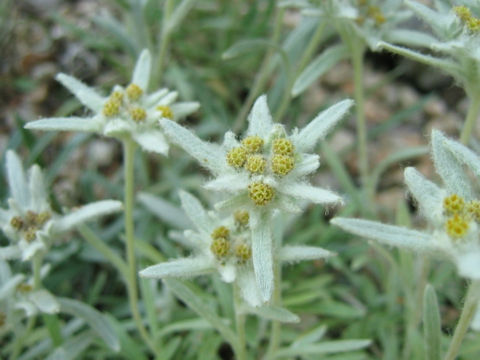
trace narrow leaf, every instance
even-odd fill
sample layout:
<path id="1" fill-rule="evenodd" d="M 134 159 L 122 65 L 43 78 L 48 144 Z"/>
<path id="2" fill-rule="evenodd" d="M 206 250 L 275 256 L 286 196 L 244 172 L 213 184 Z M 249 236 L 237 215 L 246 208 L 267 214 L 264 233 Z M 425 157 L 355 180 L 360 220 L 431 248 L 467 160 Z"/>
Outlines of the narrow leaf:
<path id="1" fill-rule="evenodd" d="M 303 70 L 294 83 L 292 91 L 292 96 L 295 97 L 300 94 L 316 81 L 342 59 L 346 58 L 349 54 L 346 46 L 344 44 L 333 46 L 324 51 Z"/>
<path id="2" fill-rule="evenodd" d="M 425 288 L 423 302 L 423 315 L 424 337 L 424 343 L 427 360 L 436 360 L 441 358 L 441 327 L 440 316 L 437 298 L 435 291 L 432 285 L 428 284 Z"/>
<path id="3" fill-rule="evenodd" d="M 269 221 L 260 221 L 259 225 L 255 228 L 252 229 L 252 255 L 256 281 L 262 297 L 265 302 L 270 300 L 273 292 L 274 284 L 273 263 L 273 259 L 272 236 Z"/>
<path id="4" fill-rule="evenodd" d="M 92 329 L 94 331 L 103 339 L 110 349 L 116 352 L 120 351 L 120 344 L 116 334 L 110 324 L 101 312 L 81 302 L 72 299 L 62 298 L 57 298 L 61 309 L 60 311 L 81 318 L 87 322 Z"/>
<path id="5" fill-rule="evenodd" d="M 371 340 L 339 340 L 337 341 L 327 341 L 315 344 L 305 345 L 301 347 L 292 347 L 281 349 L 275 353 L 275 358 L 284 357 L 292 357 L 304 355 L 310 355 L 329 354 L 347 352 L 362 349 L 369 346 L 371 344 Z"/>
<path id="6" fill-rule="evenodd" d="M 190 228 L 192 224 L 186 217 L 184 212 L 180 208 L 161 198 L 147 193 L 142 192 L 137 195 L 138 201 L 154 214 L 161 220 L 166 223 L 178 229 L 186 229 Z"/>
<path id="7" fill-rule="evenodd" d="M 56 76 L 57 81 L 58 81 L 70 91 L 82 104 L 90 109 L 95 112 L 100 112 L 103 106 L 105 99 L 97 93 L 94 89 L 89 87 L 79 80 L 71 76 L 61 73 Z"/>

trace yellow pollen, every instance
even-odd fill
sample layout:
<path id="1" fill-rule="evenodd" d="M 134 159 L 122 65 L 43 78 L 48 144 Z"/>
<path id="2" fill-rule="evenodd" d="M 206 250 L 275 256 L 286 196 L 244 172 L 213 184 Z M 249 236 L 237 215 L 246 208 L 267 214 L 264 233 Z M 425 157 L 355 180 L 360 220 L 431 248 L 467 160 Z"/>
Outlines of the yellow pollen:
<path id="1" fill-rule="evenodd" d="M 24 234 L 24 237 L 27 242 L 31 242 L 35 240 L 36 236 L 36 231 L 38 230 L 34 227 L 30 227 L 28 228 L 27 228 Z"/>
<path id="2" fill-rule="evenodd" d="M 155 108 L 162 113 L 162 117 L 170 119 L 173 119 L 174 115 L 173 112 L 169 106 L 164 105 L 160 105 Z"/>
<path id="3" fill-rule="evenodd" d="M 41 226 L 45 224 L 51 218 L 51 214 L 47 211 L 44 211 L 39 214 L 38 213 L 37 220 L 37 224 Z"/>
<path id="4" fill-rule="evenodd" d="M 443 202 L 443 206 L 445 210 L 448 214 L 457 214 L 463 211 L 464 207 L 465 207 L 465 203 L 464 199 L 456 194 L 454 194 L 445 198 Z"/>
<path id="5" fill-rule="evenodd" d="M 263 157 L 262 155 L 251 155 L 247 157 L 247 162 L 246 160 L 245 168 L 251 173 L 258 174 L 263 173 L 266 165 L 266 161 Z"/>
<path id="6" fill-rule="evenodd" d="M 382 25 L 386 20 L 383 14 L 380 9 L 376 6 L 369 6 L 367 12 L 368 16 L 372 18 L 377 26 Z"/>
<path id="7" fill-rule="evenodd" d="M 21 283 L 17 286 L 17 290 L 21 292 L 29 292 L 33 290 L 33 287 L 29 284 L 25 283 Z"/>
<path id="8" fill-rule="evenodd" d="M 241 147 L 236 147 L 234 148 L 233 148 L 227 153 L 226 158 L 228 164 L 233 167 L 238 168 L 242 167 L 244 164 L 247 158 L 247 152 L 245 148 Z"/>
<path id="9" fill-rule="evenodd" d="M 147 115 L 146 111 L 143 108 L 139 107 L 132 107 L 134 108 L 130 109 L 130 114 L 132 118 L 135 122 L 142 122 L 146 119 Z"/>
<path id="10" fill-rule="evenodd" d="M 258 136 L 249 136 L 242 140 L 242 144 L 249 153 L 255 153 L 260 151 L 262 147 L 264 142 L 263 139 Z"/>
<path id="11" fill-rule="evenodd" d="M 244 243 L 240 243 L 242 244 L 238 244 L 235 248 L 235 255 L 240 263 L 244 263 L 250 259 L 252 255 L 252 251 L 250 246 Z"/>
<path id="12" fill-rule="evenodd" d="M 249 220 L 249 213 L 245 210 L 237 210 L 236 212 L 235 210 L 234 217 L 235 223 L 241 226 L 245 226 L 248 224 Z"/>
<path id="13" fill-rule="evenodd" d="M 29 210 L 30 211 L 27 211 L 25 218 L 26 225 L 28 226 L 35 225 L 38 223 L 38 214 L 34 212 Z"/>
<path id="14" fill-rule="evenodd" d="M 131 83 L 126 89 L 126 93 L 129 99 L 133 101 L 134 101 L 138 100 L 143 93 L 143 91 L 138 85 Z"/>
<path id="15" fill-rule="evenodd" d="M 282 155 L 275 155 L 272 157 L 271 164 L 272 170 L 275 174 L 283 176 L 287 174 L 293 169 L 294 165 L 294 158 L 290 156 Z"/>
<path id="16" fill-rule="evenodd" d="M 469 201 L 466 205 L 466 209 L 469 215 L 471 215 L 474 220 L 478 222 L 480 222 L 480 201 L 478 200 L 471 200 L 473 201 Z"/>
<path id="17" fill-rule="evenodd" d="M 18 231 L 19 230 L 23 227 L 24 223 L 21 217 L 17 216 L 14 216 L 10 221 L 11 226 L 16 230 Z"/>
<path id="18" fill-rule="evenodd" d="M 121 102 L 115 99 L 111 98 L 105 102 L 102 112 L 104 116 L 108 117 L 112 117 L 118 115 L 120 111 Z"/>
<path id="19" fill-rule="evenodd" d="M 465 218 L 457 214 L 454 215 L 454 216 L 448 219 L 445 225 L 447 234 L 452 238 L 457 239 L 463 237 L 467 233 L 469 226 L 468 222 L 465 219 Z"/>
<path id="20" fill-rule="evenodd" d="M 294 146 L 290 140 L 284 138 L 280 138 L 273 141 L 273 153 L 277 155 L 292 155 L 294 150 Z"/>
<path id="21" fill-rule="evenodd" d="M 465 6 L 461 5 L 463 6 L 455 6 L 453 9 L 458 17 L 463 21 L 466 22 L 472 17 L 470 9 Z"/>
<path id="22" fill-rule="evenodd" d="M 260 182 L 251 183 L 248 187 L 250 200 L 251 199 L 256 205 L 263 206 L 267 204 L 272 200 L 274 195 L 274 191 L 272 187 L 266 184 Z"/>
<path id="23" fill-rule="evenodd" d="M 114 91 L 110 96 L 110 100 L 116 101 L 120 103 L 120 104 L 123 103 L 124 96 L 122 92 L 120 91 Z"/>
<path id="24" fill-rule="evenodd" d="M 473 17 L 466 22 L 467 26 L 468 27 L 470 31 L 475 32 L 480 31 L 480 19 Z"/>
<path id="25" fill-rule="evenodd" d="M 220 237 L 213 240 L 211 244 L 210 249 L 214 255 L 218 258 L 224 258 L 228 255 L 230 248 L 230 244 L 228 240 L 224 238 Z"/>
<path id="26" fill-rule="evenodd" d="M 224 226 L 220 226 L 216 228 L 215 228 L 211 234 L 211 238 L 215 240 L 221 238 L 228 239 L 230 231 L 229 230 L 229 229 Z"/>

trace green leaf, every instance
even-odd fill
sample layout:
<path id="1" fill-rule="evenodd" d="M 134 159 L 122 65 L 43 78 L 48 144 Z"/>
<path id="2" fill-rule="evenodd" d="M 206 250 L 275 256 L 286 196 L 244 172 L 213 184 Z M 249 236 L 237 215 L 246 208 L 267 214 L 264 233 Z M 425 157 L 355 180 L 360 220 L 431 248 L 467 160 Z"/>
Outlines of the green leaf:
<path id="1" fill-rule="evenodd" d="M 292 347 L 281 349 L 275 353 L 275 358 L 286 357 L 292 357 L 304 355 L 321 354 L 327 354 L 345 352 L 357 350 L 365 348 L 371 344 L 371 340 L 340 340 L 336 341 L 327 341 L 322 343 L 318 343 L 309 345 L 305 345 L 300 347 Z"/>
<path id="2" fill-rule="evenodd" d="M 191 9 L 195 4 L 196 0 L 183 0 L 175 9 L 172 14 L 169 18 L 166 25 L 166 32 L 170 32 L 181 23 Z"/>
<path id="3" fill-rule="evenodd" d="M 275 306 L 262 306 L 258 307 L 255 307 L 251 309 L 252 312 L 262 317 L 267 319 L 274 320 L 287 323 L 297 323 L 301 320 L 297 315 L 284 308 L 279 307 Z"/>
<path id="4" fill-rule="evenodd" d="M 336 64 L 341 60 L 349 56 L 348 48 L 342 44 L 340 45 L 333 46 L 324 51 L 314 60 L 310 63 L 298 77 L 295 82 L 292 91 L 292 96 L 295 97 L 302 93 L 307 88 Z"/>
<path id="5" fill-rule="evenodd" d="M 423 315 L 424 337 L 424 343 L 426 354 L 426 360 L 436 360 L 441 358 L 441 353 L 440 349 L 441 341 L 441 324 L 437 298 L 435 290 L 432 285 L 428 284 L 425 288 L 423 302 Z"/>
<path id="6" fill-rule="evenodd" d="M 67 340 L 62 346 L 55 349 L 45 360 L 72 360 L 77 358 L 95 339 L 95 335 L 88 331 L 80 334 Z"/>
<path id="7" fill-rule="evenodd" d="M 120 349 L 120 344 L 116 334 L 111 326 L 102 313 L 88 305 L 78 301 L 66 298 L 56 298 L 60 305 L 60 311 L 81 318 L 86 321 L 89 325 L 105 342 L 113 351 L 118 352 Z"/>
<path id="8" fill-rule="evenodd" d="M 213 311 L 211 307 L 202 300 L 202 296 L 199 291 L 188 285 L 183 281 L 171 279 L 164 280 L 164 282 L 173 293 L 189 307 L 204 319 L 210 323 L 233 347 L 238 346 L 237 338 L 231 328 L 226 325 L 224 320 L 219 315 Z"/>

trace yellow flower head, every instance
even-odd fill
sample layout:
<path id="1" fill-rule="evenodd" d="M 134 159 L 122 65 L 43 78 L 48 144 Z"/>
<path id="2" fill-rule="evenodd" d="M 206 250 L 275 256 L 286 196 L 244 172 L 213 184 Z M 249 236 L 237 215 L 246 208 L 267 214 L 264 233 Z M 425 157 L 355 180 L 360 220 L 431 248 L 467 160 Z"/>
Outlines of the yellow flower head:
<path id="1" fill-rule="evenodd" d="M 260 182 L 253 182 L 248 187 L 250 200 L 251 199 L 256 205 L 263 206 L 269 203 L 273 199 L 274 195 L 274 189 L 270 186 L 264 183 Z"/>
<path id="2" fill-rule="evenodd" d="M 249 136 L 242 140 L 242 144 L 249 153 L 255 153 L 261 151 L 264 142 L 263 139 L 258 136 Z"/>

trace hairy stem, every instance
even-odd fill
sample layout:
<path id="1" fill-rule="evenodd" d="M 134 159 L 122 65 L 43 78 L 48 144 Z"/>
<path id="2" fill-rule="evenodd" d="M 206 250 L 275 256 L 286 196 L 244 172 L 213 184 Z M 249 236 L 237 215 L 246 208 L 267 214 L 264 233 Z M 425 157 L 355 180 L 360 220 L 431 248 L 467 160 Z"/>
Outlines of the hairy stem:
<path id="1" fill-rule="evenodd" d="M 152 351 L 156 352 L 155 346 L 151 340 L 143 324 L 141 316 L 138 309 L 138 294 L 136 262 L 134 244 L 134 226 L 133 217 L 134 195 L 134 162 L 135 144 L 132 139 L 128 138 L 123 141 L 124 159 L 124 178 L 125 176 L 124 199 L 125 233 L 126 239 L 126 255 L 128 272 L 126 280 L 127 284 L 127 289 L 130 306 L 134 322 L 142 338 Z"/>
<path id="2" fill-rule="evenodd" d="M 477 307 L 480 296 L 480 280 L 476 280 L 471 283 L 469 287 L 464 305 L 460 317 L 447 353 L 444 359 L 447 360 L 453 360 L 456 358 L 467 330 L 474 315 Z"/>
<path id="3" fill-rule="evenodd" d="M 479 116 L 480 110 L 480 92 L 472 92 L 470 98 L 470 102 L 468 111 L 467 116 L 462 129 L 461 133 L 460 140 L 463 144 L 468 145 L 475 123 Z"/>
<path id="4" fill-rule="evenodd" d="M 364 110 L 364 89 L 363 85 L 364 51 L 364 45 L 352 42 L 352 59 L 354 74 L 354 94 L 356 114 L 357 138 L 357 148 L 359 160 L 359 167 L 362 187 L 368 185 L 368 166 L 367 143 L 367 137 L 366 122 Z"/>
<path id="5" fill-rule="evenodd" d="M 273 359 L 276 352 L 280 344 L 281 332 L 281 323 L 278 321 L 272 321 L 271 333 L 270 335 L 269 346 L 267 352 L 266 359 Z M 274 261 L 274 291 L 272 301 L 273 305 L 277 306 L 281 306 L 282 299 L 281 298 L 281 265 L 276 261 Z"/>
<path id="6" fill-rule="evenodd" d="M 241 304 L 242 300 L 240 295 L 240 291 L 237 285 L 233 283 L 234 299 L 235 320 L 238 342 L 238 346 L 234 347 L 235 351 L 235 360 L 247 360 L 246 353 L 246 348 L 245 325 L 245 314 L 241 310 Z"/>

